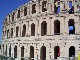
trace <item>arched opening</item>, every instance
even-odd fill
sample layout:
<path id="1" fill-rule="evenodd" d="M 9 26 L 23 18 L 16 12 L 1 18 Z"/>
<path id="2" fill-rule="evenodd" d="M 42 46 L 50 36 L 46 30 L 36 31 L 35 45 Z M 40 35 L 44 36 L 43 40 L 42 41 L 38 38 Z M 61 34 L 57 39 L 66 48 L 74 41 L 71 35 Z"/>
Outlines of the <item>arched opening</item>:
<path id="1" fill-rule="evenodd" d="M 70 13 L 68 14 L 73 14 L 74 12 L 74 6 L 72 6 L 72 1 L 69 1 L 69 8 L 70 8 L 68 12 Z"/>
<path id="2" fill-rule="evenodd" d="M 57 13 L 60 13 L 60 6 L 58 6 L 57 9 Z"/>
<path id="3" fill-rule="evenodd" d="M 2 45 L 3 49 L 3 56 L 4 54 L 4 45 Z"/>
<path id="4" fill-rule="evenodd" d="M 69 49 L 69 57 L 75 57 L 75 47 L 73 46 L 72 45 Z"/>
<path id="5" fill-rule="evenodd" d="M 20 8 L 18 11 L 17 18 L 20 18 Z"/>
<path id="6" fill-rule="evenodd" d="M 32 46 L 30 46 L 30 58 L 34 58 L 34 47 Z M 30 59 L 33 60 L 35 59 Z"/>
<path id="7" fill-rule="evenodd" d="M 15 13 L 13 11 L 12 19 L 12 23 L 14 21 L 14 17 Z"/>
<path id="8" fill-rule="evenodd" d="M 21 49 L 21 60 L 24 60 L 24 57 L 23 59 L 24 55 L 24 46 L 22 46 Z"/>
<path id="9" fill-rule="evenodd" d="M 7 31 L 7 38 L 9 38 L 9 28 Z"/>
<path id="10" fill-rule="evenodd" d="M 35 36 L 35 24 L 33 22 L 31 25 L 31 36 Z"/>
<path id="11" fill-rule="evenodd" d="M 60 56 L 60 47 L 59 46 L 55 46 L 54 49 L 54 59 L 58 59 L 56 58 Z"/>
<path id="12" fill-rule="evenodd" d="M 11 28 L 11 39 L 13 36 L 13 28 Z"/>
<path id="13" fill-rule="evenodd" d="M 60 13 L 60 2 L 57 1 L 59 1 L 61 0 L 54 0 L 54 13 Z M 55 5 L 57 4 L 58 6 Z M 59 2 L 57 3 L 55 2 Z"/>
<path id="14" fill-rule="evenodd" d="M 32 14 L 36 13 L 36 4 L 33 4 L 32 7 Z"/>
<path id="15" fill-rule="evenodd" d="M 75 34 L 75 30 L 74 19 L 70 19 L 68 22 L 69 30 L 69 34 Z"/>
<path id="16" fill-rule="evenodd" d="M 42 12 L 48 11 L 47 10 L 46 5 L 47 1 L 43 1 L 42 4 Z"/>
<path id="17" fill-rule="evenodd" d="M 22 37 L 25 37 L 26 35 L 26 25 L 24 24 L 23 26 Z"/>
<path id="18" fill-rule="evenodd" d="M 9 53 L 9 57 L 11 57 L 11 46 L 10 44 Z"/>
<path id="19" fill-rule="evenodd" d="M 41 36 L 43 36 L 47 34 L 47 25 L 46 21 L 43 21 L 41 24 Z"/>
<path id="20" fill-rule="evenodd" d="M 28 15 L 27 14 L 27 7 L 25 7 L 24 10 L 24 16 Z"/>
<path id="21" fill-rule="evenodd" d="M 18 25 L 16 28 L 16 37 L 18 37 L 19 29 Z"/>
<path id="22" fill-rule="evenodd" d="M 59 20 L 55 20 L 54 23 L 54 35 L 60 35 L 60 21 Z"/>
<path id="23" fill-rule="evenodd" d="M 46 47 L 44 46 L 41 47 L 40 56 L 40 60 L 45 60 L 46 58 Z"/>
<path id="24" fill-rule="evenodd" d="M 7 57 L 7 44 L 6 46 L 5 54 Z"/>
<path id="25" fill-rule="evenodd" d="M 14 58 L 17 58 L 17 46 L 15 46 L 14 49 Z"/>

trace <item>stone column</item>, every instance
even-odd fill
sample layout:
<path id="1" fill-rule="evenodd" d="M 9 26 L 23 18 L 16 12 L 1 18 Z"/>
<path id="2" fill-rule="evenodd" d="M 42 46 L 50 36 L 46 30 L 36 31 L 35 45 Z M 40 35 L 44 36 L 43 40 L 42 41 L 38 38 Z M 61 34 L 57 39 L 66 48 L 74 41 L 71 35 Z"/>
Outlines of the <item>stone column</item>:
<path id="1" fill-rule="evenodd" d="M 11 45 L 11 57 L 15 58 L 14 57 L 14 46 Z"/>
<path id="2" fill-rule="evenodd" d="M 17 56 L 18 60 L 21 60 L 21 48 L 18 44 L 17 49 Z"/>
<path id="3" fill-rule="evenodd" d="M 9 51 L 10 45 L 7 45 L 7 55 L 9 58 Z"/>

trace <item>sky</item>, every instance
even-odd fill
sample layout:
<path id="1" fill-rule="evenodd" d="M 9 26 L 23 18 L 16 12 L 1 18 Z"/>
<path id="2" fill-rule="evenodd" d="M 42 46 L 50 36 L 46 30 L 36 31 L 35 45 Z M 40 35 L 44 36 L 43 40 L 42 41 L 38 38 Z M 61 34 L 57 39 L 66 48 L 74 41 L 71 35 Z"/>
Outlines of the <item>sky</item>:
<path id="1" fill-rule="evenodd" d="M 0 0 L 0 42 L 1 40 L 2 34 L 2 30 L 3 22 L 6 16 L 17 8 L 25 3 L 26 3 L 30 0 Z"/>

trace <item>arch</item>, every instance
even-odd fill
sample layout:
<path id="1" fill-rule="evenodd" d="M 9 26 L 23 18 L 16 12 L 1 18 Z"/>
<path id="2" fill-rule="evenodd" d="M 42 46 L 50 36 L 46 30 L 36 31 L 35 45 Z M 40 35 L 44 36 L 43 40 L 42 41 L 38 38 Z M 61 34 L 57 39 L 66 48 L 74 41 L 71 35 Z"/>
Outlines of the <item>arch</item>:
<path id="1" fill-rule="evenodd" d="M 69 14 L 73 14 L 74 12 L 74 6 L 72 6 L 72 1 L 69 1 L 69 6 L 70 10 L 69 11 L 68 10 Z"/>
<path id="2" fill-rule="evenodd" d="M 25 37 L 26 35 L 26 25 L 24 24 L 23 26 L 22 37 Z"/>
<path id="3" fill-rule="evenodd" d="M 7 38 L 9 38 L 9 28 L 7 31 Z"/>
<path id="4" fill-rule="evenodd" d="M 24 16 L 28 15 L 27 14 L 27 7 L 25 7 L 24 10 Z"/>
<path id="5" fill-rule="evenodd" d="M 32 14 L 36 13 L 36 4 L 33 4 L 32 7 Z"/>
<path id="6" fill-rule="evenodd" d="M 17 18 L 20 18 L 20 8 L 18 11 Z"/>
<path id="7" fill-rule="evenodd" d="M 55 20 L 54 23 L 54 35 L 60 35 L 60 21 L 59 20 Z"/>
<path id="8" fill-rule="evenodd" d="M 42 46 L 40 52 L 40 60 L 45 60 L 46 58 L 46 47 L 44 46 Z"/>
<path id="9" fill-rule="evenodd" d="M 47 25 L 46 21 L 43 21 L 41 24 L 41 36 L 43 36 L 47 34 Z"/>
<path id="10" fill-rule="evenodd" d="M 69 19 L 68 23 L 69 29 L 69 34 L 75 34 L 75 28 L 74 19 Z"/>
<path id="11" fill-rule="evenodd" d="M 14 49 L 14 58 L 17 58 L 17 46 L 15 46 Z"/>
<path id="12" fill-rule="evenodd" d="M 3 49 L 3 56 L 4 54 L 4 45 L 2 45 Z"/>
<path id="13" fill-rule="evenodd" d="M 11 39 L 13 36 L 13 28 L 11 28 Z"/>
<path id="14" fill-rule="evenodd" d="M 18 37 L 19 29 L 18 25 L 16 28 L 16 37 Z"/>
<path id="15" fill-rule="evenodd" d="M 11 46 L 10 44 L 9 51 L 9 57 L 11 57 Z"/>
<path id="16" fill-rule="evenodd" d="M 23 59 L 24 55 L 24 46 L 22 46 L 21 49 L 21 60 L 24 60 L 24 57 Z"/>
<path id="17" fill-rule="evenodd" d="M 31 25 L 31 36 L 35 36 L 35 24 L 33 22 Z"/>
<path id="18" fill-rule="evenodd" d="M 73 46 L 72 45 L 69 49 L 69 57 L 75 57 L 75 47 Z"/>
<path id="19" fill-rule="evenodd" d="M 60 47 L 59 46 L 55 46 L 54 49 L 54 59 L 58 59 L 56 58 L 60 56 Z"/>
<path id="20" fill-rule="evenodd" d="M 47 10 L 46 5 L 47 1 L 43 1 L 42 4 L 42 12 L 48 11 Z"/>
<path id="21" fill-rule="evenodd" d="M 14 17 L 15 13 L 13 11 L 12 19 L 12 23 L 14 21 Z"/>
<path id="22" fill-rule="evenodd" d="M 58 7 L 55 5 L 57 1 L 61 1 L 59 0 L 54 0 L 54 13 L 56 13 L 60 12 L 60 3 L 58 2 L 59 7 L 58 5 Z"/>
<path id="23" fill-rule="evenodd" d="M 6 46 L 5 54 L 7 57 L 7 44 Z"/>
<path id="24" fill-rule="evenodd" d="M 30 58 L 34 58 L 34 47 L 32 46 L 30 46 Z M 33 60 L 35 59 L 30 59 Z"/>

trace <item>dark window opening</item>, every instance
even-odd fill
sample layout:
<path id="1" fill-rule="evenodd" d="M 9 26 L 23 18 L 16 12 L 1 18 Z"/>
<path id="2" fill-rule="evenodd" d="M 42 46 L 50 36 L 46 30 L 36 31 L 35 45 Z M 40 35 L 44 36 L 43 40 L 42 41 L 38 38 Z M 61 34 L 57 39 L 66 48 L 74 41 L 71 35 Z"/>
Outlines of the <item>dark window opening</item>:
<path id="1" fill-rule="evenodd" d="M 2 45 L 3 49 L 3 56 L 4 54 L 4 45 Z"/>
<path id="2" fill-rule="evenodd" d="M 58 2 L 58 7 L 56 6 L 56 2 L 61 0 L 54 0 L 54 13 L 60 13 L 60 2 Z"/>
<path id="3" fill-rule="evenodd" d="M 35 24 L 33 22 L 31 25 L 31 36 L 35 36 Z"/>
<path id="4" fill-rule="evenodd" d="M 32 46 L 30 46 L 30 58 L 34 58 L 34 47 Z M 31 59 L 29 60 L 33 60 L 35 59 Z"/>
<path id="5" fill-rule="evenodd" d="M 43 21 L 41 24 L 41 36 L 43 36 L 47 34 L 47 25 L 46 21 Z"/>
<path id="6" fill-rule="evenodd" d="M 7 38 L 9 38 L 9 30 L 7 30 Z"/>
<path id="7" fill-rule="evenodd" d="M 10 44 L 9 53 L 9 57 L 11 57 L 11 46 Z"/>
<path id="8" fill-rule="evenodd" d="M 40 55 L 40 59 L 42 60 L 46 60 L 46 47 L 44 46 L 41 47 Z"/>
<path id="9" fill-rule="evenodd" d="M 10 22 L 10 14 L 9 16 L 9 24 Z"/>
<path id="10" fill-rule="evenodd" d="M 69 30 L 69 36 L 71 34 L 75 34 L 75 30 L 74 19 L 70 19 L 68 22 Z"/>
<path id="11" fill-rule="evenodd" d="M 60 35 L 60 21 L 59 20 L 55 20 L 54 23 L 54 35 Z"/>
<path id="12" fill-rule="evenodd" d="M 13 36 L 13 28 L 11 28 L 11 39 Z"/>
<path id="13" fill-rule="evenodd" d="M 75 47 L 73 46 L 72 45 L 69 49 L 69 57 L 75 57 Z"/>
<path id="14" fill-rule="evenodd" d="M 47 10 L 46 5 L 47 1 L 43 1 L 42 4 L 42 12 L 48 11 Z"/>
<path id="15" fill-rule="evenodd" d="M 18 10 L 17 18 L 20 18 L 20 10 Z"/>
<path id="16" fill-rule="evenodd" d="M 19 29 L 18 25 L 16 28 L 16 37 L 18 37 Z"/>
<path id="17" fill-rule="evenodd" d="M 14 21 L 14 17 L 15 13 L 13 11 L 12 19 L 12 23 Z"/>
<path id="18" fill-rule="evenodd" d="M 7 57 L 7 44 L 6 46 L 5 54 Z"/>
<path id="19" fill-rule="evenodd" d="M 27 7 L 25 7 L 24 10 L 24 16 L 28 15 L 27 14 Z"/>
<path id="20" fill-rule="evenodd" d="M 36 13 L 36 4 L 33 4 L 32 7 L 32 14 Z"/>
<path id="21" fill-rule="evenodd" d="M 14 49 L 14 58 L 17 58 L 17 46 L 15 46 Z"/>
<path id="22" fill-rule="evenodd" d="M 23 26 L 22 37 L 25 37 L 26 35 L 26 25 L 24 24 Z"/>
<path id="23" fill-rule="evenodd" d="M 58 59 L 56 58 L 60 56 L 60 47 L 59 46 L 55 46 L 54 49 L 54 59 Z"/>
<path id="24" fill-rule="evenodd" d="M 24 46 L 22 46 L 21 49 L 21 60 L 24 60 L 24 57 L 23 59 L 24 55 Z"/>
<path id="25" fill-rule="evenodd" d="M 74 14 L 74 6 L 72 6 L 72 1 L 69 1 L 69 8 L 70 8 L 68 12 L 70 13 L 68 14 Z"/>

